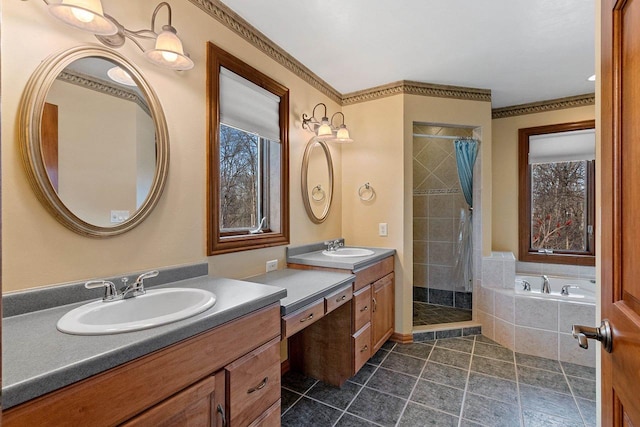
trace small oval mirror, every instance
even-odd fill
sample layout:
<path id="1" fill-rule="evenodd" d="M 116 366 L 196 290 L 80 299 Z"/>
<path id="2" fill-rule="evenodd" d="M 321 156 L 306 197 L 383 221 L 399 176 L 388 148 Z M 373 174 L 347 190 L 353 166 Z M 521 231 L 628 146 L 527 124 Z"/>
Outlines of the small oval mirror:
<path id="1" fill-rule="evenodd" d="M 98 46 L 80 46 L 52 56 L 43 62 L 30 78 L 23 96 L 20 111 L 20 139 L 23 156 L 31 184 L 39 199 L 58 221 L 75 232 L 91 237 L 105 237 L 127 232 L 147 217 L 159 199 L 167 176 L 169 155 L 167 126 L 159 101 L 154 92 L 139 71 L 120 54 Z"/>
<path id="2" fill-rule="evenodd" d="M 331 208 L 333 193 L 333 167 L 330 151 L 326 143 L 312 138 L 307 144 L 303 158 L 301 178 L 301 184 L 303 202 L 307 213 L 312 222 L 319 224 L 325 221 Z"/>

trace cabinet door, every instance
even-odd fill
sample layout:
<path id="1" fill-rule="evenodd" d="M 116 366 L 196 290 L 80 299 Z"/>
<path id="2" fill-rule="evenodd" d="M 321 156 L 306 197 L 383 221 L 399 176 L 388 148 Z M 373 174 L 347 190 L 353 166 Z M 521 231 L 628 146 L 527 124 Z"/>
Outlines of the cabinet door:
<path id="1" fill-rule="evenodd" d="M 123 426 L 131 427 L 154 426 L 154 427 L 169 426 L 209 427 L 214 425 L 215 412 L 214 403 L 215 377 L 210 376 L 193 385 L 171 397 L 124 423 Z"/>
<path id="2" fill-rule="evenodd" d="M 394 274 L 390 273 L 372 284 L 372 289 L 373 293 L 372 298 L 372 355 L 376 352 L 393 333 L 394 325 Z"/>

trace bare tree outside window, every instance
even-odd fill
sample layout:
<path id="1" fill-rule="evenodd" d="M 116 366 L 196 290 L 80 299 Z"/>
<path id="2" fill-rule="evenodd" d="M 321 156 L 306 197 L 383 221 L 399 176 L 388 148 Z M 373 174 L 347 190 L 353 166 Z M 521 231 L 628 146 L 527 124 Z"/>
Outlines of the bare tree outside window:
<path id="1" fill-rule="evenodd" d="M 550 249 L 556 251 L 579 252 L 587 251 L 588 242 L 586 230 L 587 222 L 587 161 L 581 161 L 531 164 L 531 249 Z"/>
<path id="2" fill-rule="evenodd" d="M 259 215 L 260 165 L 260 137 L 255 134 L 249 133 L 220 123 L 220 230 L 257 227 Z"/>

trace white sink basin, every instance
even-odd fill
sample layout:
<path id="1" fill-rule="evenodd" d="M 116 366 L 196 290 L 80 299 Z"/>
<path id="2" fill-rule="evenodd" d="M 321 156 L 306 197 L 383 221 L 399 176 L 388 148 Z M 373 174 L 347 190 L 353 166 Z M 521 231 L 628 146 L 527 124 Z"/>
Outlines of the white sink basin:
<path id="1" fill-rule="evenodd" d="M 339 248 L 335 251 L 328 251 L 326 250 L 322 252 L 324 255 L 332 257 L 359 257 L 372 255 L 375 253 L 371 250 L 362 248 Z"/>
<path id="2" fill-rule="evenodd" d="M 64 315 L 57 323 L 57 329 L 65 333 L 80 335 L 100 335 L 122 333 L 151 328 L 184 319 L 193 316 L 206 310 L 215 304 L 216 296 L 209 291 L 192 288 L 166 288 L 154 290 L 147 290 L 146 294 L 123 300 L 109 302 L 97 301 L 75 308 Z"/>

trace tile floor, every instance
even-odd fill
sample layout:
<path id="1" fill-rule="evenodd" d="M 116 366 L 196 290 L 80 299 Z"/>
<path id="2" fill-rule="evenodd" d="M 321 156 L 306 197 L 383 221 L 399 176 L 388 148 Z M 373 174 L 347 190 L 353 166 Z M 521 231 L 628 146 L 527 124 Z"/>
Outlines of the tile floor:
<path id="1" fill-rule="evenodd" d="M 595 426 L 596 399 L 595 369 L 516 353 L 480 335 L 467 337 L 440 339 L 436 341 L 403 345 L 387 342 L 358 373 L 339 389 L 294 372 L 286 373 L 282 379 L 282 426 L 419 426 L 490 427 Z"/>
<path id="2" fill-rule="evenodd" d="M 472 311 L 470 310 L 437 305 L 414 301 L 413 306 L 413 325 L 418 326 L 466 321 L 472 320 Z"/>

